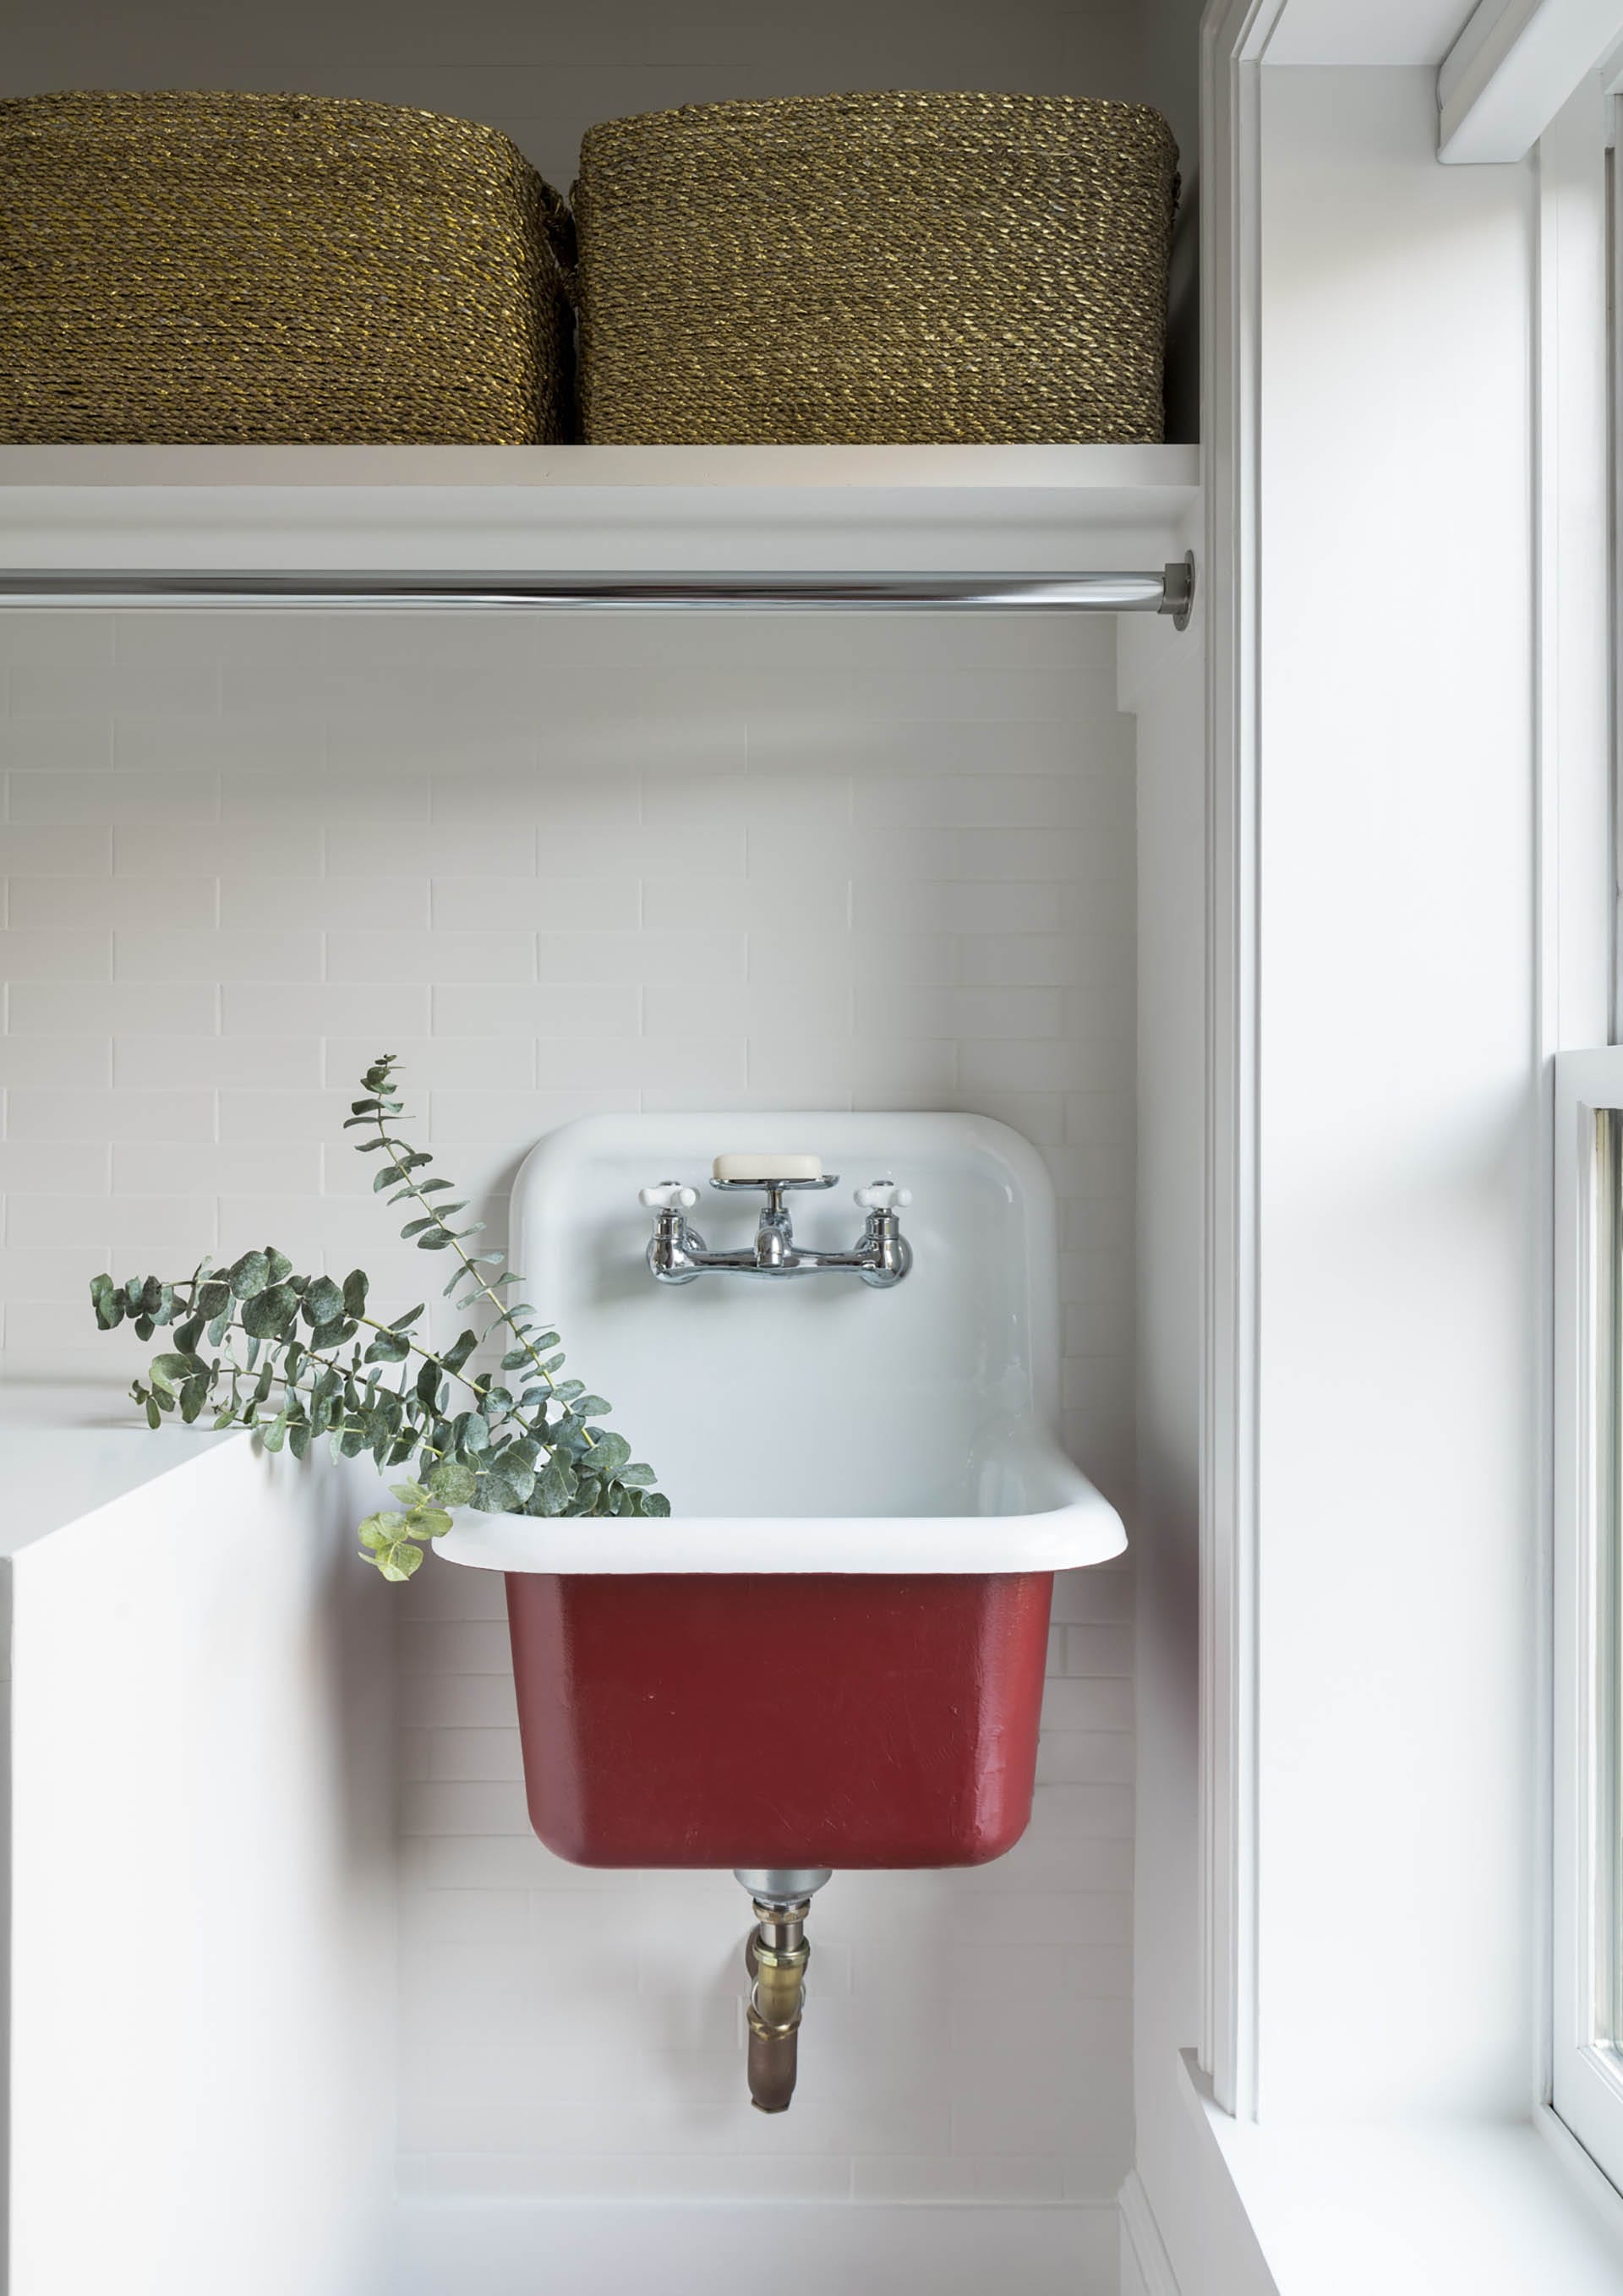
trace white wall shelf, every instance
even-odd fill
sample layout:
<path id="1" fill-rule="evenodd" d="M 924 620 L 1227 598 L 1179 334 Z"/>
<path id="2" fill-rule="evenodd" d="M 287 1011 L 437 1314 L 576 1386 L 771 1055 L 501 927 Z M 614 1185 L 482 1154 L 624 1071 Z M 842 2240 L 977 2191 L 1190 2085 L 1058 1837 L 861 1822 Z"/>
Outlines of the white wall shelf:
<path id="1" fill-rule="evenodd" d="M 1084 571 L 1157 566 L 1186 547 L 1199 493 L 1199 449 L 1192 446 L 959 447 L 412 447 L 54 446 L 0 448 L 0 569 L 12 570 L 613 571 Z"/>

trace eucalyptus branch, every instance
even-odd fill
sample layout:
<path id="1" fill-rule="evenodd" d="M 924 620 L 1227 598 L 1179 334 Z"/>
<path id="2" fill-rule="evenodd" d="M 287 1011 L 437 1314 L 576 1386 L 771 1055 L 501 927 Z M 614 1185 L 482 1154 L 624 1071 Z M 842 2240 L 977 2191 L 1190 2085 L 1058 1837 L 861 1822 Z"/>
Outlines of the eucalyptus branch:
<path id="1" fill-rule="evenodd" d="M 518 1323 L 520 1314 L 533 1311 L 502 1300 L 491 1281 L 480 1273 L 481 1263 L 500 1264 L 504 1253 L 470 1255 L 463 1247 L 466 1237 L 483 1231 L 482 1221 L 459 1231 L 450 1227 L 448 1213 L 466 1208 L 460 1203 L 446 1207 L 430 1201 L 430 1190 L 447 1184 L 433 1182 L 418 1185 L 412 1172 L 432 1160 L 387 1131 L 385 1115 L 400 1113 L 400 1103 L 379 1098 L 371 1111 L 378 1139 L 366 1147 L 387 1150 L 393 1160 L 379 1177 L 383 1181 L 398 1177 L 403 1184 L 399 1192 L 389 1199 L 393 1205 L 410 1196 L 425 1217 L 402 1230 L 403 1236 L 412 1236 L 427 1249 L 426 1235 L 431 1227 L 455 1254 L 463 1273 L 446 1287 L 447 1296 L 462 1280 L 472 1280 L 476 1292 L 458 1303 L 464 1313 L 486 1299 L 497 1312 L 483 1335 L 486 1342 L 504 1325 L 519 1344 L 504 1357 L 503 1369 L 519 1368 L 526 1357 L 551 1392 L 556 1392 L 553 1372 L 562 1358 L 545 1363 L 530 1334 L 534 1327 Z M 364 1103 L 357 1103 L 349 1123 L 365 1122 Z M 369 1084 L 379 1072 L 375 1070 L 368 1074 Z M 586 1430 L 587 1445 L 594 1440 Z"/>
<path id="2" fill-rule="evenodd" d="M 610 1406 L 577 1380 L 556 1377 L 565 1360 L 555 1332 L 540 1329 L 533 1307 L 503 1299 L 499 1288 L 516 1283 L 498 1251 L 470 1253 L 464 1246 L 483 1223 L 454 1229 L 450 1217 L 467 1206 L 434 1201 L 451 1183 L 414 1177 L 433 1160 L 388 1129 L 403 1107 L 392 1095 L 394 1060 L 389 1055 L 369 1068 L 348 1123 L 374 1134 L 359 1147 L 388 1156 L 373 1189 L 416 1210 L 400 1233 L 423 1250 L 453 1250 L 458 1265 L 444 1296 L 473 1285 L 457 1305 L 463 1313 L 489 1305 L 484 1329 L 464 1328 L 447 1348 L 430 1347 L 411 1329 L 426 1312 L 422 1303 L 389 1324 L 368 1312 L 369 1278 L 357 1268 L 342 1281 L 297 1274 L 290 1258 L 273 1247 L 249 1250 L 227 1268 L 206 1259 L 173 1284 L 152 1275 L 119 1285 L 102 1274 L 89 1287 L 101 1329 L 129 1321 L 142 1341 L 172 1325 L 174 1347 L 156 1356 L 130 1391 L 154 1428 L 173 1413 L 190 1424 L 212 1405 L 215 1428 L 245 1424 L 274 1452 L 286 1447 L 300 1458 L 324 1436 L 336 1457 L 370 1453 L 381 1470 L 410 1465 L 415 1472 L 392 1488 L 401 1507 L 372 1514 L 358 1529 L 364 1554 L 389 1578 L 406 1578 L 421 1565 L 424 1543 L 449 1529 L 455 1505 L 535 1516 L 668 1514 L 651 1468 L 633 1460 L 626 1439 L 599 1423 Z M 500 1332 L 510 1340 L 499 1367 L 540 1380 L 516 1397 L 490 1374 L 468 1372 L 470 1358 Z M 471 1399 L 466 1409 L 452 1409 L 457 1389 Z M 399 1365 L 398 1386 L 385 1374 Z"/>
<path id="3" fill-rule="evenodd" d="M 454 1250 L 464 1271 L 479 1288 L 474 1297 L 485 1296 L 498 1311 L 490 1329 L 494 1330 L 504 1323 L 522 1336 L 513 1319 L 514 1311 L 501 1300 L 490 1283 L 480 1274 L 478 1260 L 463 1250 L 465 1236 L 483 1230 L 482 1221 L 459 1232 L 449 1227 L 448 1213 L 463 1209 L 463 1205 L 440 1206 L 430 1201 L 427 1191 L 410 1177 L 417 1163 L 432 1160 L 386 1133 L 383 1112 L 399 1112 L 400 1103 L 379 1103 L 373 1119 L 378 1135 L 378 1145 L 403 1152 L 389 1170 L 405 1183 L 401 1193 L 409 1196 L 422 1208 L 427 1220 L 444 1235 L 447 1246 Z M 525 1349 L 541 1374 L 553 1383 L 537 1350 L 526 1341 Z M 400 1195 L 389 1197 L 391 1204 L 401 1201 Z M 502 1254 L 490 1254 L 490 1259 L 500 1260 Z M 475 1301 L 463 1301 L 464 1308 Z"/>

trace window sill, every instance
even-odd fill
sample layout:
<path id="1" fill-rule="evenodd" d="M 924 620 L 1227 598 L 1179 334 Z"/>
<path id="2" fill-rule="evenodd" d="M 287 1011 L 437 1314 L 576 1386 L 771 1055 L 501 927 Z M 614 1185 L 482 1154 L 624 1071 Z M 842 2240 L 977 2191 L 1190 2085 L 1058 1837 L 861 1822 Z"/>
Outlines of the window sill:
<path id="1" fill-rule="evenodd" d="M 1209 2135 L 1282 2296 L 1430 2296 L 1445 2288 L 1470 2289 L 1473 2296 L 1615 2296 L 1623 2280 L 1623 2202 L 1552 2113 L 1542 2112 L 1523 2123 L 1439 2121 L 1274 2128 L 1238 2122 L 1215 2105 L 1204 2078 L 1184 2053 L 1182 2082 L 1187 2103 Z"/>

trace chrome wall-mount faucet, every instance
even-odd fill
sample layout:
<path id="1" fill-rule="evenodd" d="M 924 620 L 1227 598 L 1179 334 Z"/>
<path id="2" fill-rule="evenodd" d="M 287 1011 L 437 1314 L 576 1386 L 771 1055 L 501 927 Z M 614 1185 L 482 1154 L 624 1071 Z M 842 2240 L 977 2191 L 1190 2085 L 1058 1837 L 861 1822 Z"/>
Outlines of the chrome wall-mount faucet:
<path id="1" fill-rule="evenodd" d="M 824 1175 L 819 1160 L 807 1156 L 734 1155 L 717 1158 L 711 1186 L 724 1194 L 761 1189 L 764 1199 L 753 1247 L 741 1250 L 711 1252 L 686 1217 L 698 1202 L 698 1190 L 672 1179 L 641 1190 L 639 1201 L 654 1214 L 653 1234 L 647 1247 L 647 1264 L 656 1280 L 669 1284 L 686 1283 L 712 1270 L 776 1278 L 826 1272 L 855 1273 L 873 1288 L 888 1288 L 902 1281 L 913 1264 L 912 1248 L 900 1233 L 899 1212 L 912 1201 L 909 1192 L 886 1178 L 855 1190 L 855 1201 L 866 1214 L 865 1228 L 854 1249 L 842 1252 L 816 1251 L 797 1245 L 786 1194 L 796 1190 L 825 1191 L 838 1185 L 839 1175 Z"/>

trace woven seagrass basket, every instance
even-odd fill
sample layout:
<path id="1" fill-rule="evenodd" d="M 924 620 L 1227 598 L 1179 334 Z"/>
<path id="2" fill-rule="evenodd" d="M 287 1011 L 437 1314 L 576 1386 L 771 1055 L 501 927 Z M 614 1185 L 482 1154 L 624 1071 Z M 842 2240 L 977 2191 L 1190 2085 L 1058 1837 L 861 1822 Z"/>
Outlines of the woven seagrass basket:
<path id="1" fill-rule="evenodd" d="M 570 326 L 559 252 L 568 247 L 567 209 L 504 135 L 474 123 L 389 106 L 288 94 L 70 93 L 0 102 L 0 438 L 9 441 L 527 442 L 565 435 Z"/>
<path id="2" fill-rule="evenodd" d="M 584 435 L 590 442 L 1156 441 L 1164 434 L 1162 373 L 1168 256 L 1176 191 L 1176 145 L 1159 113 L 1125 102 L 1014 95 L 886 93 L 697 106 L 611 121 L 586 133 L 574 197 L 578 246 L 579 373 Z"/>

